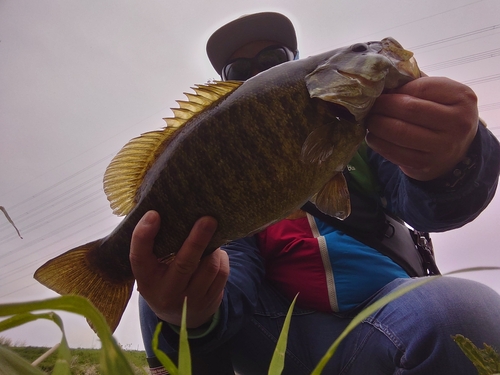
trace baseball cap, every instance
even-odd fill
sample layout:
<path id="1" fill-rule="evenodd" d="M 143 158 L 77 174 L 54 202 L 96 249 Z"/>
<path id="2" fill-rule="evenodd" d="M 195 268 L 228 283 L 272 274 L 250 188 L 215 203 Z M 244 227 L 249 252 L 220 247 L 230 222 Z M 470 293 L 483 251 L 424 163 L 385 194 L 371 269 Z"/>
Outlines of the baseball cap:
<path id="1" fill-rule="evenodd" d="M 297 43 L 296 34 L 292 22 L 285 16 L 279 13 L 271 12 L 264 12 L 247 15 L 244 15 L 231 22 L 227 23 L 214 32 L 208 40 L 206 48 L 208 57 L 216 71 L 220 74 L 224 66 L 232 54 L 241 47 L 253 41 L 267 40 L 274 41 L 289 48 L 292 52 L 296 53 L 297 49 Z"/>

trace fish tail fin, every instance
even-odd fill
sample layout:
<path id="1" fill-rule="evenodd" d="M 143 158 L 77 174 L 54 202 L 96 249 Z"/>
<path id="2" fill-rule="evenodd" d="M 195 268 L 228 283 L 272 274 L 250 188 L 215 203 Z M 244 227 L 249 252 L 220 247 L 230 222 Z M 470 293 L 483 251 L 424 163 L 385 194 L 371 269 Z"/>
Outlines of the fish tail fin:
<path id="1" fill-rule="evenodd" d="M 108 277 L 92 264 L 92 252 L 99 251 L 103 243 L 102 239 L 78 247 L 68 251 L 50 260 L 35 271 L 34 278 L 42 284 L 62 295 L 73 294 L 85 297 L 103 314 L 111 330 L 115 330 L 130 298 L 135 280 L 128 278 L 114 279 Z"/>

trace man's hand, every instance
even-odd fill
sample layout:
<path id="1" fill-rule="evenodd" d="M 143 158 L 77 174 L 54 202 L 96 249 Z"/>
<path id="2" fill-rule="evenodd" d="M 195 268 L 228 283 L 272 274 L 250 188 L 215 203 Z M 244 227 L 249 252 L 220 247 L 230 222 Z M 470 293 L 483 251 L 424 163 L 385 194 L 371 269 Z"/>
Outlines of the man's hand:
<path id="1" fill-rule="evenodd" d="M 219 307 L 223 296 L 223 292 L 229 273 L 229 262 L 227 254 L 223 250 L 218 249 L 208 256 L 201 258 L 204 251 L 215 231 L 217 224 L 214 218 L 208 217 L 200 218 L 194 225 L 189 235 L 173 261 L 168 265 L 159 262 L 153 252 L 154 239 L 160 227 L 160 218 L 158 213 L 150 210 L 139 222 L 134 230 L 131 242 L 130 258 L 132 269 L 138 285 L 138 290 L 158 317 L 168 323 L 180 326 L 184 298 L 187 297 L 187 328 L 196 328 L 209 321 Z"/>
<path id="2" fill-rule="evenodd" d="M 366 124 L 368 129 L 367 142 L 372 149 L 390 161 L 398 165 L 406 175 L 417 180 L 426 181 L 434 179 L 448 173 L 465 156 L 477 130 L 478 120 L 477 99 L 474 93 L 469 87 L 446 78 L 434 77 L 423 77 L 408 83 L 400 88 L 380 96 L 375 103 Z"/>

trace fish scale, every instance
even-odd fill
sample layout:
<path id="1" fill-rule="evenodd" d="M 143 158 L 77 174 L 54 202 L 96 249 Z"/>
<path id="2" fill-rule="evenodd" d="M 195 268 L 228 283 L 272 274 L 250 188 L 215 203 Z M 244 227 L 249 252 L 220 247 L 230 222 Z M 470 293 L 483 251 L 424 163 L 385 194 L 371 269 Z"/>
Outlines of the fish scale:
<path id="1" fill-rule="evenodd" d="M 104 178 L 104 189 L 114 213 L 126 216 L 110 235 L 71 250 L 47 262 L 36 271 L 34 278 L 60 294 L 75 293 L 89 298 L 105 317 L 112 330 L 116 328 L 130 297 L 134 282 L 129 257 L 129 250 L 132 233 L 137 223 L 148 210 L 157 210 L 162 218 L 161 227 L 155 240 L 154 251 L 159 260 L 172 260 L 197 220 L 203 216 L 213 216 L 218 222 L 217 229 L 204 254 L 210 253 L 228 241 L 244 237 L 288 216 L 311 199 L 323 213 L 343 218 L 350 214 L 349 195 L 342 172 L 364 138 L 366 131 L 363 121 L 375 99 L 385 89 L 397 87 L 418 77 L 420 73 L 413 56 L 390 37 L 380 41 L 341 48 L 308 58 L 278 65 L 244 82 L 219 82 L 196 86 L 193 93 L 186 94 L 188 101 L 178 101 L 180 108 L 173 109 L 174 117 L 166 119 L 167 127 L 161 130 L 150 132 L 132 140 L 120 151 L 107 168 Z"/>

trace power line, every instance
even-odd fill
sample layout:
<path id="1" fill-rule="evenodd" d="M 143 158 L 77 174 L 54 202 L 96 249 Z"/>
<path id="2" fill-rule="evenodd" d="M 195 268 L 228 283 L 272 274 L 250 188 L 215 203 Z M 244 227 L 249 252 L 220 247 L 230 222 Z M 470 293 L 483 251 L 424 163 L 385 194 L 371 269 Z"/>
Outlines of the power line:
<path id="1" fill-rule="evenodd" d="M 96 184 L 96 178 L 101 178 L 102 172 L 97 175 L 93 176 L 74 188 L 66 188 L 62 194 L 58 194 L 55 198 L 41 196 L 40 199 L 41 203 L 37 205 L 34 209 L 28 211 L 23 215 L 21 215 L 16 218 L 16 222 L 21 226 L 27 222 L 31 223 L 23 226 L 23 231 L 28 232 L 32 229 L 37 227 L 38 223 L 46 224 L 49 219 L 50 221 L 51 216 L 65 211 L 69 213 L 73 210 L 74 206 L 83 199 L 92 200 L 101 194 L 105 195 L 100 185 Z M 0 245 L 4 242 L 11 240 L 14 236 L 10 233 L 0 241 Z M 55 212 L 53 211 L 58 206 L 62 206 L 64 207 Z M 33 221 L 38 215 L 45 215 L 35 221 Z M 87 193 L 86 197 L 80 198 L 83 193 Z M 0 228 L 0 232 L 6 228 Z M 73 200 L 78 197 L 78 201 Z M 91 189 L 91 193 L 87 192 Z M 64 203 L 69 201 L 69 203 Z"/>
<path id="2" fill-rule="evenodd" d="M 422 70 L 426 72 L 434 71 L 464 64 L 478 61 L 495 57 L 500 56 L 500 48 L 496 49 L 462 57 L 444 61 L 439 63 L 432 64 L 422 67 Z"/>
<path id="3" fill-rule="evenodd" d="M 58 248 L 58 249 L 44 255 L 27 263 L 21 258 L 16 259 L 8 264 L 2 265 L 2 269 L 19 261 L 23 261 L 22 265 L 8 272 L 9 273 L 0 272 L 0 277 L 2 280 L 2 287 L 3 287 L 17 281 L 21 280 L 26 277 L 31 277 L 34 270 L 29 267 L 42 263 L 51 257 L 59 255 L 63 252 L 75 247 L 93 240 L 96 240 L 110 233 L 117 226 L 115 225 L 102 228 L 80 240 L 72 242 L 63 249 Z M 63 237 L 60 237 L 55 241 L 42 247 L 40 250 L 44 250 L 50 247 L 57 248 L 57 244 L 69 238 L 73 238 L 76 234 L 82 232 L 80 227 L 76 232 L 72 232 Z M 105 217 L 91 224 L 94 225 L 107 220 L 109 217 Z M 15 276 L 19 275 L 19 277 L 13 279 L 9 276 Z M 12 271 L 21 271 L 20 275 L 17 273 Z M 0 295 L 1 298 L 7 295 Z M 4 282 L 9 279 L 11 281 Z M 76 225 L 72 225 L 71 228 L 75 226 Z"/>
<path id="4" fill-rule="evenodd" d="M 481 112 L 483 112 L 500 109 L 500 102 L 496 102 L 488 104 L 478 106 L 478 110 Z"/>
<path id="5" fill-rule="evenodd" d="M 483 77 L 482 77 L 465 81 L 462 81 L 463 84 L 471 86 L 472 85 L 490 82 L 500 79 L 500 74 L 497 74 L 489 76 Z"/>
<path id="6" fill-rule="evenodd" d="M 363 36 L 357 37 L 357 39 L 349 39 L 346 43 L 354 41 L 357 42 L 362 38 L 363 39 L 368 38 L 374 35 L 378 35 L 385 32 L 403 27 L 407 27 L 412 24 L 418 23 L 423 21 L 429 19 L 451 12 L 458 10 L 462 8 L 469 7 L 482 2 L 486 0 L 477 0 L 479 1 L 474 1 L 470 3 L 453 8 L 440 12 L 432 14 L 431 15 L 422 17 L 412 21 L 403 23 L 398 25 L 383 29 L 373 33 L 367 34 Z"/>
<path id="7" fill-rule="evenodd" d="M 440 44 L 445 43 L 464 38 L 483 33 L 495 30 L 495 31 L 500 30 L 500 25 L 494 25 L 488 27 L 468 32 L 467 33 L 459 34 L 449 37 L 430 42 L 415 46 L 409 48 L 409 50 L 413 51 L 421 49 Z"/>

